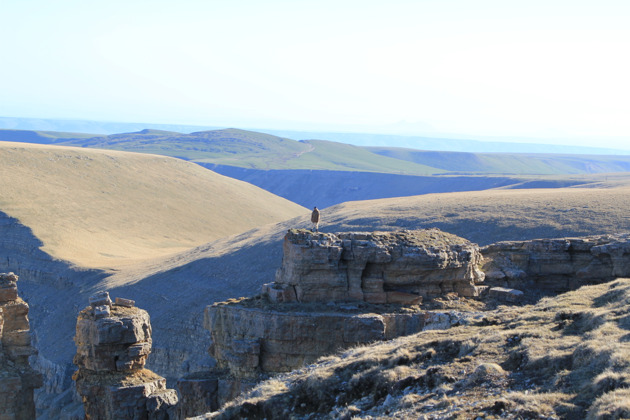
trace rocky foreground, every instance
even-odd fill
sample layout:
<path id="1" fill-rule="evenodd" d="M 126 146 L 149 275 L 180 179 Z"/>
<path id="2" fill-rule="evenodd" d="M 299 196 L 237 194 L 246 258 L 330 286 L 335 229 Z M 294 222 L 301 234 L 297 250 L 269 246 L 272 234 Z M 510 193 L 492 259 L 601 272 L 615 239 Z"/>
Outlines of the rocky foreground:
<path id="1" fill-rule="evenodd" d="M 91 296 L 89 307 L 79 313 L 76 328 L 75 385 L 84 407 L 63 418 L 136 419 L 177 419 L 207 413 L 200 418 L 453 418 L 467 419 L 473 416 L 516 418 L 621 418 L 629 414 L 627 389 L 630 384 L 629 324 L 630 280 L 617 279 L 630 276 L 630 235 L 613 235 L 498 243 L 482 248 L 462 238 L 435 229 L 389 232 L 316 233 L 291 228 L 284 238 L 284 256 L 273 283 L 263 285 L 261 295 L 208 305 L 203 321 L 213 340 L 189 345 L 207 345 L 217 367 L 180 378 L 177 391 L 167 388 L 164 378 L 144 368 L 153 343 L 149 314 L 127 299 L 110 300 L 107 291 Z M 28 308 L 17 296 L 16 275 L 0 275 L 2 355 L 9 369 L 0 382 L 0 408 L 15 411 L 14 419 L 30 418 L 22 406 L 32 414 L 32 389 L 40 385 L 38 375 L 28 366 L 27 359 L 32 353 L 27 315 Z"/>
<path id="2" fill-rule="evenodd" d="M 418 405 L 449 407 L 434 418 L 467 418 L 472 414 L 485 414 L 477 402 L 481 396 L 472 394 L 477 378 L 486 375 L 501 377 L 495 387 L 527 390 L 534 379 L 522 375 L 521 364 L 531 362 L 534 353 L 546 361 L 542 365 L 570 372 L 578 363 L 566 363 L 565 357 L 544 359 L 556 351 L 551 337 L 532 341 L 522 340 L 542 334 L 557 317 L 571 319 L 582 316 L 557 314 L 552 303 L 540 303 L 548 314 L 534 318 L 522 332 L 514 332 L 520 316 L 528 318 L 527 310 L 498 306 L 499 304 L 521 305 L 589 284 L 605 282 L 630 273 L 628 237 L 623 235 L 497 243 L 482 249 L 464 239 L 433 229 L 417 231 L 327 234 L 290 230 L 285 237 L 283 262 L 274 283 L 263 286 L 263 294 L 253 299 L 237 299 L 207 307 L 205 324 L 214 338 L 210 351 L 219 366 L 209 381 L 213 382 L 215 408 L 266 377 L 298 368 L 298 372 L 264 382 L 239 404 L 207 418 L 349 418 L 373 410 L 376 416 L 388 417 L 396 412 L 396 398 L 410 393 L 417 384 L 422 395 L 437 391 L 436 387 L 459 383 L 450 396 L 469 394 L 472 405 L 457 414 L 453 402 L 417 397 Z M 380 347 L 361 348 L 304 369 L 322 355 L 335 354 L 334 350 L 416 334 L 420 343 L 394 340 Z M 579 402 L 569 409 L 546 408 L 534 415 L 568 418 L 586 413 L 585 402 Z M 495 414 L 509 415 L 521 412 L 517 405 L 500 401 Z M 558 340 L 559 346 L 575 347 L 587 330 L 576 330 L 571 340 Z M 510 350 L 522 341 L 526 349 L 519 353 Z M 418 413 L 406 410 L 400 418 L 414 418 Z M 443 364 L 455 365 L 441 373 Z M 445 333 L 428 333 L 432 330 L 449 330 Z M 482 266 L 482 251 L 487 257 Z M 555 389 L 556 382 L 544 391 Z M 574 310 L 570 303 L 565 310 Z M 540 373 L 535 366 L 530 371 Z"/>
<path id="3" fill-rule="evenodd" d="M 432 330 L 365 347 L 360 347 L 332 356 L 322 358 L 318 362 L 292 372 L 262 382 L 251 391 L 218 412 L 202 416 L 197 419 L 272 418 L 295 419 L 476 419 L 617 419 L 630 418 L 630 279 L 620 279 L 608 283 L 585 287 L 556 297 L 543 299 L 535 305 L 517 306 L 502 306 L 465 326 L 456 326 L 447 330 Z"/>

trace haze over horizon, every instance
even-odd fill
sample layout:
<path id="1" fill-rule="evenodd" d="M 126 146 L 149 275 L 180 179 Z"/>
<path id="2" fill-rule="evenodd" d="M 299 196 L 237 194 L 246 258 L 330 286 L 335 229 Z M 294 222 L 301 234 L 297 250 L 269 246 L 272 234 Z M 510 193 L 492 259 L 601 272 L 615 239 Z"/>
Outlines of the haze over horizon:
<path id="1" fill-rule="evenodd" d="M 0 2 L 0 36 L 5 66 L 0 66 L 0 116 L 36 118 L 132 122 L 313 131 L 334 131 L 455 137 L 562 144 L 630 150 L 630 79 L 630 59 L 624 52 L 630 36 L 630 3 L 620 0 L 594 2 L 561 0 L 520 3 L 495 0 L 441 2 L 397 0 L 386 2 L 274 0 L 262 3 L 246 0 L 225 3 L 194 0 L 88 3 L 75 0 Z"/>

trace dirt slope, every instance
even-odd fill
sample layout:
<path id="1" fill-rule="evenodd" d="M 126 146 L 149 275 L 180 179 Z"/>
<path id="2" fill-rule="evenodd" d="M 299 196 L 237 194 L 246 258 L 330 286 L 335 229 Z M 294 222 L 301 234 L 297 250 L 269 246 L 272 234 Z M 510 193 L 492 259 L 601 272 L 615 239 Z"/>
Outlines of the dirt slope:
<path id="1" fill-rule="evenodd" d="M 219 238 L 245 231 L 263 224 L 280 221 L 307 212 L 304 208 L 249 184 L 216 174 L 191 163 L 159 156 L 112 151 L 0 142 L 0 210 L 32 229 L 33 234 L 43 242 L 43 250 L 55 258 L 67 260 L 81 267 L 115 267 L 126 261 L 176 253 Z"/>

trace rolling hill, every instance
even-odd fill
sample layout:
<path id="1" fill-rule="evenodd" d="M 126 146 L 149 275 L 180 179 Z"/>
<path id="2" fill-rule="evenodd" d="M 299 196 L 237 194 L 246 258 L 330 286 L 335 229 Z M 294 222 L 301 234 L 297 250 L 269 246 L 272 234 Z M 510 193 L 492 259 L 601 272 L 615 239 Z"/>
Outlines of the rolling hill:
<path id="1" fill-rule="evenodd" d="M 18 130 L 8 129 L 0 129 L 0 141 L 21 142 L 41 144 L 53 144 L 65 141 L 76 141 L 79 139 L 88 139 L 94 137 L 94 134 L 47 131 Z"/>
<path id="2" fill-rule="evenodd" d="M 185 134 L 153 130 L 145 130 L 135 133 L 116 134 L 107 136 L 64 141 L 63 144 L 84 147 L 110 149 L 167 155 L 201 163 L 208 163 L 258 169 L 303 169 L 326 170 L 371 171 L 377 172 L 421 174 L 439 173 L 444 171 L 423 165 L 382 156 L 372 153 L 360 147 L 325 141 L 298 141 L 250 131 L 234 129 L 226 129 Z"/>
<path id="3" fill-rule="evenodd" d="M 150 313 L 154 332 L 154 350 L 149 362 L 153 371 L 172 379 L 189 372 L 206 369 L 212 363 L 206 352 L 210 335 L 201 327 L 203 307 L 216 301 L 256 294 L 262 284 L 272 281 L 281 261 L 283 234 L 291 227 L 310 227 L 308 210 L 242 182 L 220 176 L 191 163 L 153 155 L 64 147 L 4 143 L 0 149 L 0 174 L 4 184 L 0 201 L 2 236 L 2 270 L 16 272 L 20 277 L 20 294 L 31 304 L 31 320 L 40 353 L 37 366 L 47 375 L 50 392 L 69 392 L 74 350 L 73 338 L 77 313 L 88 304 L 88 297 L 98 290 L 108 290 L 113 297 L 131 298 Z M 484 245 L 500 240 L 610 233 L 630 230 L 630 178 L 621 174 L 613 176 L 592 176 L 582 183 L 590 188 L 522 189 L 501 189 L 350 202 L 322 210 L 322 231 L 415 229 L 434 226 Z"/>
<path id="4" fill-rule="evenodd" d="M 412 229 L 436 227 L 483 245 L 503 240 L 518 240 L 613 233 L 630 230 L 630 176 L 603 183 L 596 188 L 567 188 L 548 190 L 513 189 L 426 195 L 391 199 L 351 202 L 323 209 L 320 230 L 328 232 Z M 155 371 L 168 376 L 177 376 L 176 366 L 166 364 L 166 351 L 186 360 L 189 366 L 201 366 L 206 355 L 204 338 L 209 336 L 201 327 L 200 315 L 207 304 L 232 297 L 249 296 L 258 293 L 262 284 L 272 282 L 282 259 L 282 239 L 288 228 L 310 227 L 309 217 L 305 215 L 209 243 L 173 257 L 161 259 L 122 269 L 101 281 L 99 287 L 121 296 L 130 296 L 151 314 L 154 325 L 154 343 L 160 350 L 149 359 Z M 171 301 L 186 302 L 185 308 L 174 313 L 164 309 L 165 300 L 160 296 L 165 296 Z M 181 339 L 187 334 L 200 338 L 193 343 Z M 166 293 L 174 282 L 180 287 Z"/>
<path id="5" fill-rule="evenodd" d="M 588 183 L 578 176 L 593 173 L 614 173 L 630 171 L 630 156 L 540 154 L 443 152 L 381 147 L 364 148 L 336 142 L 317 140 L 298 141 L 266 134 L 243 130 L 231 129 L 186 133 L 146 129 L 138 132 L 88 137 L 84 135 L 69 140 L 66 133 L 34 132 L 14 130 L 0 130 L 0 138 L 44 142 L 92 148 L 109 149 L 166 155 L 188 160 L 221 174 L 245 181 L 306 207 L 318 206 L 326 207 L 348 201 L 409 196 L 431 193 L 481 190 L 500 187 L 523 187 L 552 188 L 573 186 Z"/>
<path id="6" fill-rule="evenodd" d="M 499 137 L 473 139 L 468 136 L 442 134 L 436 135 L 387 134 L 344 132 L 304 131 L 245 127 L 249 130 L 297 140 L 318 139 L 361 146 L 396 147 L 429 150 L 492 153 L 545 153 L 568 154 L 628 154 L 628 151 L 604 148 L 551 144 L 545 144 L 546 139 Z M 176 124 L 133 123 L 81 120 L 31 118 L 7 117 L 0 117 L 0 127 L 6 129 L 31 131 L 40 130 L 64 132 L 109 134 L 139 131 L 147 128 L 182 133 L 221 129 L 226 127 L 188 125 Z M 396 127 L 381 127 L 386 132 Z M 7 141 L 18 141 L 7 139 Z"/>
<path id="7" fill-rule="evenodd" d="M 456 152 L 422 151 L 410 149 L 388 148 L 381 148 L 370 147 L 369 150 L 377 154 L 433 167 L 451 172 L 509 174 L 536 174 L 540 175 L 624 172 L 630 171 L 630 157 L 621 155 L 575 155 L 540 153 L 536 154 L 530 153 L 513 154 L 503 153 L 474 153 Z"/>
<path id="8" fill-rule="evenodd" d="M 630 171 L 630 156 L 618 155 L 589 155 L 445 152 L 383 147 L 360 147 L 336 142 L 317 140 L 297 141 L 268 134 L 236 129 L 205 131 L 186 134 L 169 131 L 145 129 L 138 132 L 96 136 L 83 135 L 70 139 L 68 133 L 58 133 L 14 130 L 0 130 L 0 139 L 46 142 L 57 145 L 71 145 L 86 148 L 108 149 L 165 155 L 191 161 L 218 173 L 250 183 L 300 205 L 326 207 L 348 201 L 385 198 L 443 192 L 472 191 L 501 187 L 523 187 L 552 188 L 573 186 L 588 183 L 578 176 L 593 173 L 614 173 Z"/>
<path id="9" fill-rule="evenodd" d="M 336 142 L 320 140 L 305 140 L 297 141 L 264 133 L 235 129 L 229 129 L 195 132 L 188 134 L 158 130 L 146 129 L 138 132 L 96 136 L 81 134 L 12 130 L 0 130 L 0 140 L 32 142 L 118 150 L 166 155 L 196 162 L 208 166 L 225 166 L 261 170 L 311 170 L 372 172 L 410 175 L 451 174 L 549 175 L 623 172 L 630 171 L 630 155 L 588 155 L 545 153 L 476 153 L 437 151 L 386 147 L 362 147 Z"/>
<path id="10" fill-rule="evenodd" d="M 2 184 L 0 195 L 0 210 L 32 230 L 33 234 L 43 242 L 42 250 L 55 258 L 72 262 L 81 267 L 97 268 L 132 260 L 176 253 L 221 237 L 245 231 L 260 225 L 293 217 L 307 210 L 246 183 L 222 176 L 185 161 L 153 155 L 123 152 L 2 142 L 0 146 L 0 177 Z"/>

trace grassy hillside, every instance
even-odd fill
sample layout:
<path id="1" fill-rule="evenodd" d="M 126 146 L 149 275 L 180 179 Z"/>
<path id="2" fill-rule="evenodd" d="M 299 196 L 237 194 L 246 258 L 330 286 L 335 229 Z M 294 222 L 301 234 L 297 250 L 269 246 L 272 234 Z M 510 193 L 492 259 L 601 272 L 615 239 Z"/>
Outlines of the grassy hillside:
<path id="1" fill-rule="evenodd" d="M 231 404 L 213 419 L 251 418 L 330 419 L 405 419 L 416 418 L 449 419 L 498 418 L 515 419 L 613 419 L 630 418 L 630 343 L 628 339 L 629 319 L 630 279 L 623 279 L 606 284 L 586 287 L 554 298 L 547 298 L 532 306 L 500 308 L 485 314 L 472 324 L 439 331 L 429 331 L 366 347 L 359 347 L 335 356 L 324 357 L 319 362 L 304 369 L 265 381 L 244 397 Z"/>
<path id="2" fill-rule="evenodd" d="M 280 162 L 307 150 L 308 147 L 296 141 L 277 137 L 270 135 L 234 129 L 209 131 L 186 134 L 155 130 L 144 130 L 134 133 L 115 134 L 103 137 L 97 137 L 87 140 L 79 140 L 66 143 L 85 147 L 100 148 L 159 154 L 183 158 L 188 160 L 207 159 L 226 159 L 231 162 L 239 162 L 243 165 L 256 164 L 263 157 L 273 158 Z"/>
<path id="3" fill-rule="evenodd" d="M 620 231 L 630 231 L 630 213 L 626 210 L 630 205 L 630 189 L 625 178 L 622 185 L 609 189 L 601 186 L 610 184 L 604 181 L 592 183 L 593 188 L 576 187 L 532 190 L 528 189 L 503 189 L 455 193 L 433 194 L 422 196 L 343 203 L 330 209 L 330 216 L 323 218 L 322 224 L 344 230 L 355 230 L 365 226 L 377 226 L 383 229 L 408 229 L 433 226 L 456 234 L 483 245 L 501 240 L 521 240 L 534 238 L 590 235 L 598 233 L 614 233 Z"/>
<path id="4" fill-rule="evenodd" d="M 430 166 L 418 164 L 409 165 L 410 162 L 402 161 L 398 159 L 387 158 L 383 159 L 380 155 L 376 160 L 373 154 L 359 147 L 346 144 L 319 140 L 309 140 L 303 142 L 311 146 L 310 152 L 302 154 L 298 158 L 291 162 L 292 169 L 344 170 L 365 171 L 406 174 L 425 174 L 440 173 L 445 171 Z"/>
<path id="5" fill-rule="evenodd" d="M 487 244 L 498 241 L 588 235 L 630 231 L 630 178 L 600 184 L 600 188 L 570 188 L 550 190 L 501 190 L 427 195 L 412 197 L 353 202 L 322 209 L 320 230 L 325 232 L 412 229 L 436 227 L 463 237 L 480 244 Z M 180 325 L 198 325 L 195 334 L 200 334 L 200 316 L 205 306 L 215 301 L 258 293 L 262 284 L 273 281 L 282 258 L 282 239 L 288 228 L 310 228 L 309 214 L 300 217 L 255 229 L 244 234 L 224 238 L 170 258 L 160 259 L 120 270 L 102 281 L 97 287 L 130 296 L 151 313 L 157 346 L 183 352 L 190 351 L 190 343 L 181 343 Z M 174 282 L 180 287 L 169 294 L 169 298 L 186 304 L 186 309 L 174 314 L 162 308 L 161 290 L 167 290 Z M 201 344 L 197 358 L 205 356 L 205 347 Z"/>
<path id="6" fill-rule="evenodd" d="M 380 155 L 425 165 L 451 172 L 466 173 L 521 174 L 539 174 L 544 175 L 619 172 L 630 172 L 630 156 L 616 155 L 584 155 L 540 154 L 476 153 L 427 151 L 398 148 L 369 147 L 368 150 Z"/>
<path id="7" fill-rule="evenodd" d="M 235 129 L 226 129 L 185 134 L 146 129 L 136 133 L 126 133 L 88 139 L 79 139 L 65 142 L 64 144 L 77 146 L 120 150 L 167 155 L 206 164 L 215 164 L 258 169 L 307 169 L 386 172 L 424 174 L 444 172 L 442 170 L 373 154 L 362 148 L 338 143 L 319 141 L 300 142 L 261 133 Z"/>
<path id="8" fill-rule="evenodd" d="M 0 141 L 17 142 L 22 142 L 42 144 L 52 144 L 67 141 L 74 141 L 91 138 L 95 136 L 94 134 L 47 131 L 14 130 L 10 129 L 0 129 Z"/>
<path id="9" fill-rule="evenodd" d="M 2 142 L 0 146 L 0 177 L 2 184 L 0 195 L 0 210 L 29 228 L 43 243 L 43 250 L 56 258 L 67 260 L 83 267 L 97 267 L 114 264 L 119 260 L 131 260 L 175 253 L 221 237 L 245 231 L 257 226 L 286 219 L 307 211 L 300 206 L 246 183 L 219 175 L 188 162 L 159 156 L 121 152 Z"/>
<path id="10" fill-rule="evenodd" d="M 202 328 L 203 309 L 206 305 L 233 297 L 257 295 L 262 284 L 273 281 L 282 258 L 282 239 L 288 228 L 310 227 L 309 211 L 297 207 L 298 217 L 217 239 L 181 253 L 131 263 L 109 258 L 106 262 L 114 269 L 96 276 L 77 270 L 64 272 L 61 281 L 33 282 L 27 275 L 20 278 L 20 293 L 27 297 L 31 306 L 31 320 L 38 337 L 41 357 L 64 366 L 69 365 L 76 349 L 72 341 L 78 311 L 87 305 L 89 296 L 97 290 L 108 290 L 112 295 L 136 300 L 137 305 L 150 313 L 153 327 L 153 351 L 148 365 L 159 374 L 172 378 L 208 367 L 209 333 Z M 501 190 L 427 195 L 412 197 L 353 202 L 322 209 L 321 230 L 329 232 L 349 230 L 385 230 L 438 227 L 481 244 L 507 240 L 584 235 L 630 231 L 630 178 L 619 175 L 607 179 L 594 177 L 590 188 L 567 188 L 551 190 Z M 90 204 L 102 190 L 97 188 L 94 194 L 48 194 L 45 199 L 15 205 L 30 208 L 39 207 L 50 235 L 58 234 L 71 249 L 102 245 L 91 240 L 90 233 L 83 230 L 80 209 L 96 210 L 110 199 Z M 125 221 L 135 213 L 116 209 L 126 203 L 117 201 L 93 217 L 88 215 L 94 233 L 107 243 L 113 240 L 102 233 L 101 218 L 108 218 L 108 211 L 120 216 L 102 223 L 142 245 L 148 250 L 170 230 L 169 223 L 184 223 L 190 215 L 180 214 L 176 217 L 161 218 L 141 234 L 137 233 L 144 221 L 134 217 L 134 224 Z M 162 188 L 177 168 L 191 166 L 185 162 L 157 157 L 114 152 L 67 149 L 95 160 L 90 161 L 74 157 L 64 161 L 72 166 L 103 165 L 107 162 L 118 162 L 110 169 L 119 171 L 123 167 L 143 168 L 141 159 L 158 160 L 163 166 L 154 166 L 163 176 L 153 180 L 152 188 Z M 187 202 L 177 190 L 187 188 L 184 183 L 176 183 L 177 187 L 169 190 L 176 196 L 168 208 L 171 215 L 177 209 L 197 205 Z M 58 156 L 49 151 L 28 164 L 34 169 L 41 163 L 48 172 L 55 168 L 49 164 Z M 206 224 L 230 224 L 224 219 L 216 219 L 205 206 L 212 206 L 213 192 L 201 207 L 208 217 Z M 78 218 L 73 232 L 58 216 L 67 210 L 71 221 Z M 136 252 L 131 246 L 123 242 L 117 245 L 116 252 Z M 62 178 L 61 182 L 48 182 L 49 188 L 59 190 L 70 179 Z M 20 173 L 29 182 L 42 183 L 25 170 Z M 144 216 L 145 202 L 134 210 Z M 193 177 L 205 185 L 203 174 Z M 148 204 L 160 208 L 160 199 Z M 105 162 L 97 164 L 99 155 L 105 157 Z M 131 177 L 143 177 L 137 169 Z M 73 200 L 73 205 L 56 201 Z M 19 273 L 20 266 L 10 269 Z M 136 200 L 128 194 L 125 199 Z M 25 145 L 14 145 L 18 150 Z M 180 232 L 183 226 L 174 226 Z"/>
<path id="11" fill-rule="evenodd" d="M 36 131 L 0 130 L 0 140 L 55 144 L 167 155 L 210 165 L 217 165 L 266 170 L 314 170 L 355 171 L 420 175 L 447 173 L 505 174 L 522 175 L 532 174 L 543 175 L 601 173 L 630 171 L 630 156 L 618 155 L 581 155 L 529 153 L 476 153 L 425 151 L 401 148 L 373 147 L 365 148 L 342 143 L 319 140 L 307 140 L 297 141 L 262 133 L 235 129 L 204 131 L 187 134 L 168 131 L 146 129 L 138 132 L 115 134 L 107 136 Z"/>

